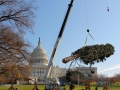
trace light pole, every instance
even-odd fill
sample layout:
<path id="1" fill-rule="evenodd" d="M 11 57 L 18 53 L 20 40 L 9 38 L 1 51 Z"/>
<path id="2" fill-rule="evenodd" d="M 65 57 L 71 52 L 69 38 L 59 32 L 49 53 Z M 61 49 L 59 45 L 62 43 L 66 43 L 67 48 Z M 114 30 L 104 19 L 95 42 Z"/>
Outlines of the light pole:
<path id="1" fill-rule="evenodd" d="M 79 73 L 78 75 L 78 90 L 79 90 Z"/>

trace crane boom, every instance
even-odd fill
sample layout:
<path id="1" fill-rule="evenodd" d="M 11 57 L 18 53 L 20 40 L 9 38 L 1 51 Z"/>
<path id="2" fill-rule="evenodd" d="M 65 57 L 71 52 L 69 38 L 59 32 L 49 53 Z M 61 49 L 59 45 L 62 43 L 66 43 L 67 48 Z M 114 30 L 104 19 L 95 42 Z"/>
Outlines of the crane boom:
<path id="1" fill-rule="evenodd" d="M 71 0 L 70 4 L 68 5 L 68 9 L 63 22 L 58 36 L 55 44 L 54 47 L 51 57 L 49 61 L 48 66 L 46 70 L 46 72 L 44 77 L 46 80 L 49 75 L 50 74 L 53 63 L 55 54 L 56 54 L 56 49 L 57 51 L 58 46 L 63 34 L 66 23 L 71 9 L 72 5 L 74 0 Z"/>

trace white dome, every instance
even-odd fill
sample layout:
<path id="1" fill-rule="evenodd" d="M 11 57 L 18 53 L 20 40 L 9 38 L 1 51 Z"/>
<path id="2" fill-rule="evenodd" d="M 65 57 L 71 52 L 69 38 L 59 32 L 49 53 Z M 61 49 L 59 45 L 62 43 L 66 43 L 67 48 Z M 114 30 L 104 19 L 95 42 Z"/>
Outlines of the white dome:
<path id="1" fill-rule="evenodd" d="M 39 38 L 38 45 L 33 51 L 34 55 L 36 53 L 42 54 L 40 55 L 46 56 L 46 52 L 45 51 L 42 47 L 40 43 L 40 39 Z"/>
<path id="2" fill-rule="evenodd" d="M 39 43 L 38 45 L 33 51 L 33 53 L 38 52 L 45 53 L 45 51 Z"/>
<path id="3" fill-rule="evenodd" d="M 47 65 L 48 63 L 48 61 L 47 56 L 45 51 L 42 47 L 40 42 L 40 38 L 39 37 L 38 46 L 33 50 L 32 54 L 33 64 L 38 65 Z"/>

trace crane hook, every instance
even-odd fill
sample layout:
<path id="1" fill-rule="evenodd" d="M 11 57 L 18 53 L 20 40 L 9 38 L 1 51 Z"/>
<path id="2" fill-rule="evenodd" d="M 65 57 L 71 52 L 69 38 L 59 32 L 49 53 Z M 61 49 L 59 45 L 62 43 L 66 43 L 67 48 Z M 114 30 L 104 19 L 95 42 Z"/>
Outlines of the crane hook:
<path id="1" fill-rule="evenodd" d="M 87 29 L 88 34 L 89 33 L 89 29 Z"/>
<path id="2" fill-rule="evenodd" d="M 107 7 L 107 11 L 109 12 L 109 7 Z"/>

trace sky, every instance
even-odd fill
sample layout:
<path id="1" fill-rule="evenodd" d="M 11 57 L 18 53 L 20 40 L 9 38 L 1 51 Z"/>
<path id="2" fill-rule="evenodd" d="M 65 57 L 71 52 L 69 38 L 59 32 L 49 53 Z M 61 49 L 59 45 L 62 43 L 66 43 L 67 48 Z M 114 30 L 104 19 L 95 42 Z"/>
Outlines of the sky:
<path id="1" fill-rule="evenodd" d="M 108 76 L 112 76 L 117 73 L 120 73 L 120 62 L 119 58 L 120 52 L 120 42 L 119 44 L 120 36 L 120 0 L 74 0 L 73 5 L 66 24 L 64 32 L 56 53 L 54 60 L 54 66 L 58 66 L 63 68 L 67 68 L 70 66 L 70 62 L 66 64 L 62 63 L 62 59 L 71 55 L 71 53 L 85 45 L 85 40 L 87 36 L 89 37 L 88 38 L 86 45 L 103 44 L 109 43 L 113 45 L 115 47 L 115 51 L 114 55 L 111 55 L 105 62 L 97 63 L 91 67 L 97 67 L 98 71 L 97 70 L 98 74 L 105 74 Z M 53 49 L 63 22 L 66 13 L 68 8 L 68 4 L 69 4 L 71 0 L 37 0 L 34 2 L 37 7 L 37 9 L 35 12 L 36 17 L 35 18 L 35 24 L 33 28 L 34 34 L 27 32 L 25 36 L 25 39 L 29 40 L 30 42 L 33 46 L 33 48 L 31 48 L 31 53 L 36 46 L 37 46 L 39 38 L 40 37 L 42 47 L 45 49 L 47 56 L 48 60 L 50 59 L 52 52 Z M 91 39 L 87 32 L 87 28 L 88 29 L 90 30 L 90 34 L 93 36 L 94 40 Z M 107 11 L 107 7 L 109 8 L 109 12 Z"/>

